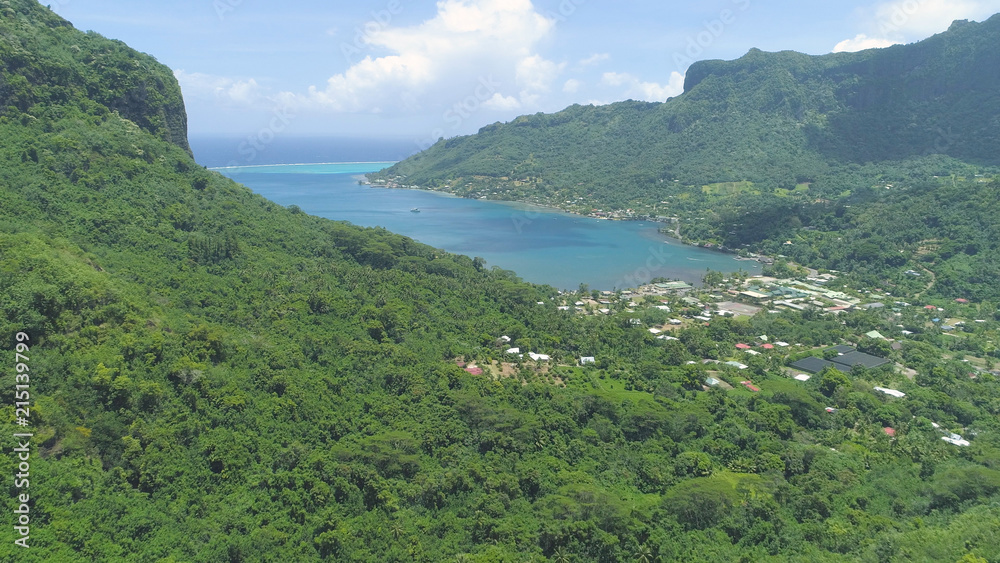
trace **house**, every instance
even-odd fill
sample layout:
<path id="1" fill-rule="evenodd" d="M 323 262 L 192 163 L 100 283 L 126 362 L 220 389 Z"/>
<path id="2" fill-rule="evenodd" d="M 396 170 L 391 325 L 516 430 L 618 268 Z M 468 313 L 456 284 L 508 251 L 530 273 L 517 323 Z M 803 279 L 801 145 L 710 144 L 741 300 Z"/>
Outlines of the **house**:
<path id="1" fill-rule="evenodd" d="M 725 365 L 727 365 L 735 367 L 740 370 L 744 370 L 748 368 L 748 366 L 739 362 L 733 361 L 728 361 L 730 362 L 725 362 Z"/>
<path id="2" fill-rule="evenodd" d="M 757 302 L 766 301 L 769 297 L 769 295 L 758 291 L 748 290 L 741 292 L 738 294 L 752 301 Z"/>
<path id="3" fill-rule="evenodd" d="M 717 379 L 713 377 L 709 377 L 705 379 L 705 384 L 712 387 L 719 386 L 721 382 Z"/>
<path id="4" fill-rule="evenodd" d="M 676 281 L 675 282 L 659 283 L 655 284 L 656 288 L 661 290 L 670 291 L 687 290 L 693 287 L 687 283 L 680 281 Z"/>
<path id="5" fill-rule="evenodd" d="M 754 385 L 753 386 L 752 381 L 747 380 L 749 381 L 741 381 L 740 383 L 743 385 L 748 389 L 753 392 L 759 392 L 760 390 L 761 389 Z"/>
<path id="6" fill-rule="evenodd" d="M 736 348 L 742 350 L 747 350 L 751 348 L 751 346 L 747 344 L 743 343 L 739 343 L 735 345 Z"/>
<path id="7" fill-rule="evenodd" d="M 879 332 L 875 330 L 874 330 L 865 334 L 866 337 L 873 339 L 877 339 L 886 340 L 886 338 Z"/>
<path id="8" fill-rule="evenodd" d="M 596 360 L 595 357 L 581 357 L 580 360 L 580 364 L 583 365 L 592 364 L 596 364 Z"/>
<path id="9" fill-rule="evenodd" d="M 884 427 L 883 430 L 888 436 L 893 438 L 896 436 L 896 432 L 894 428 L 888 427 Z"/>
<path id="10" fill-rule="evenodd" d="M 515 348 L 510 348 L 505 351 L 506 354 L 520 354 L 520 348 L 514 347 Z"/>
<path id="11" fill-rule="evenodd" d="M 942 437 L 942 440 L 957 446 L 966 447 L 970 445 L 970 442 L 966 440 L 955 434 L 951 434 L 950 436 L 946 436 Z"/>
<path id="12" fill-rule="evenodd" d="M 897 398 L 901 398 L 905 397 L 905 393 L 896 390 L 879 387 L 875 387 L 872 389 L 879 391 L 883 393 Z"/>
<path id="13" fill-rule="evenodd" d="M 806 382 L 810 380 L 812 376 L 804 374 L 799 374 L 795 376 L 794 375 L 794 379 L 802 382 Z"/>
<path id="14" fill-rule="evenodd" d="M 834 367 L 834 368 L 844 372 L 850 372 L 849 368 L 845 368 L 845 367 L 826 360 L 815 357 L 810 357 L 794 362 L 789 366 L 796 370 L 806 372 L 812 374 L 818 374 L 826 368 L 829 367 Z"/>
<path id="15" fill-rule="evenodd" d="M 867 369 L 873 369 L 891 363 L 890 360 L 874 356 L 861 352 L 853 351 L 839 356 L 833 359 L 833 362 L 847 367 L 848 371 L 855 366 L 862 366 Z"/>
<path id="16" fill-rule="evenodd" d="M 655 328 L 649 328 L 648 331 L 653 334 L 655 335 L 657 334 L 661 334 L 663 331 L 659 329 Z"/>
<path id="17" fill-rule="evenodd" d="M 531 359 L 536 362 L 541 361 L 550 361 L 550 355 L 531 353 L 529 352 L 528 354 Z"/>

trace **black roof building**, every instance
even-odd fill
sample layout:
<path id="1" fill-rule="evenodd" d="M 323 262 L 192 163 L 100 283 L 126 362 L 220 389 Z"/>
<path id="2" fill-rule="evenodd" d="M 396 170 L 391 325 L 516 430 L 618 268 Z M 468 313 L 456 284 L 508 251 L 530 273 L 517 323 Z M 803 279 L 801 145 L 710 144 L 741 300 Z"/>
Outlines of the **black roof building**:
<path id="1" fill-rule="evenodd" d="M 797 370 L 803 371 L 807 373 L 816 374 L 820 372 L 827 367 L 831 366 L 841 371 L 850 372 L 850 367 L 845 366 L 816 357 L 809 357 L 802 360 L 792 363 L 791 367 Z"/>
<path id="2" fill-rule="evenodd" d="M 834 363 L 842 365 L 846 367 L 848 371 L 856 365 L 860 365 L 868 369 L 876 368 L 890 363 L 890 360 L 874 356 L 857 351 L 853 351 L 837 357 L 832 360 Z"/>

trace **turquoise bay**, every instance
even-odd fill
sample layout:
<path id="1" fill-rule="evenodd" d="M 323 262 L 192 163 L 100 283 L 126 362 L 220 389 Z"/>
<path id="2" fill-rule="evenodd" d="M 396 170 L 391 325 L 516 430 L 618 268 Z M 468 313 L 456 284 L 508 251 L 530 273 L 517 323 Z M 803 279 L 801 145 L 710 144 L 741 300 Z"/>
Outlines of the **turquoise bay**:
<path id="1" fill-rule="evenodd" d="M 547 208 L 517 203 L 465 199 L 429 191 L 374 188 L 359 184 L 360 175 L 387 167 L 392 162 L 377 162 L 231 167 L 214 169 L 283 206 L 296 205 L 307 213 L 368 227 L 379 226 L 449 252 L 483 257 L 489 265 L 515 271 L 523 280 L 574 290 L 582 283 L 597 289 L 629 288 L 658 277 L 674 278 L 698 284 L 707 269 L 731 272 L 741 269 L 754 273 L 760 269 L 756 262 L 739 261 L 730 255 L 684 245 L 658 233 L 658 223 L 634 221 L 609 221 L 582 217 Z"/>

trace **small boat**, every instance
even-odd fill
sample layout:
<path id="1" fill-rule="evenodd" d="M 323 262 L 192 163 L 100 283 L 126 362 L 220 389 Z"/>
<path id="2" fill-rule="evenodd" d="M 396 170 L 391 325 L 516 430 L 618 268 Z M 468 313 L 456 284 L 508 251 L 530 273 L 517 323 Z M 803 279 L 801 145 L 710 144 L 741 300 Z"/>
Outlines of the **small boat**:
<path id="1" fill-rule="evenodd" d="M 420 211 L 420 209 L 415 207 L 410 210 L 413 213 L 419 213 Z"/>

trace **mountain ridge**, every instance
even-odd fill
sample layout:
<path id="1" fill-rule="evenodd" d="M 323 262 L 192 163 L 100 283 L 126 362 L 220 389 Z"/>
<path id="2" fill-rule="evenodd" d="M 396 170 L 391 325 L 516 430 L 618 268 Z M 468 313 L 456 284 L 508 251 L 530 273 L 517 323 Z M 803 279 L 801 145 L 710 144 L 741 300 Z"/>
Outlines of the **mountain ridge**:
<path id="1" fill-rule="evenodd" d="M 685 93 L 664 103 L 624 101 L 604 106 L 572 106 L 554 114 L 536 114 L 486 126 L 474 135 L 447 139 L 385 171 L 380 177 L 404 177 L 407 183 L 437 189 L 449 178 L 482 176 L 493 179 L 537 174 L 543 197 L 597 190 L 597 204 L 613 200 L 604 185 L 615 181 L 627 192 L 656 196 L 658 182 L 677 180 L 685 184 L 750 181 L 771 189 L 790 189 L 805 181 L 833 189 L 844 167 L 903 161 L 937 154 L 978 166 L 995 166 L 1000 163 L 1000 57 L 991 46 L 1000 41 L 1000 14 L 980 23 L 954 23 L 948 31 L 916 43 L 858 52 L 814 56 L 788 51 L 769 53 L 754 49 L 735 61 L 710 60 L 693 63 L 685 78 Z M 611 162 L 606 166 L 591 161 L 596 157 Z"/>

